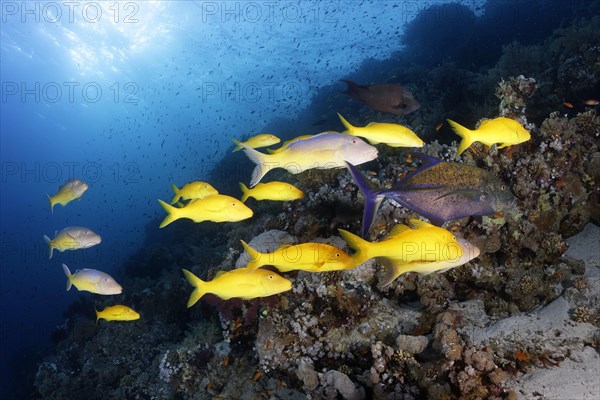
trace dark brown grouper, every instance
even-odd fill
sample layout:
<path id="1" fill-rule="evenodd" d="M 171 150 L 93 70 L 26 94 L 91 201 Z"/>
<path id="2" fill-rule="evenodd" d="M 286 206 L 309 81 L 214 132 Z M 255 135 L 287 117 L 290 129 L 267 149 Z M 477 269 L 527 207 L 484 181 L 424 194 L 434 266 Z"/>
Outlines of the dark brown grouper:
<path id="1" fill-rule="evenodd" d="M 515 198 L 506 184 L 488 172 L 477 167 L 463 164 L 443 162 L 430 156 L 420 153 L 413 153 L 423 164 L 420 168 L 412 172 L 390 189 L 382 189 L 370 181 L 352 164 L 346 163 L 347 167 L 365 199 L 362 227 L 362 237 L 366 236 L 374 219 L 377 210 L 380 204 L 385 197 L 391 198 L 401 205 L 428 218 L 434 225 L 441 226 L 444 222 L 470 216 L 490 215 L 511 210 L 515 205 Z"/>
<path id="2" fill-rule="evenodd" d="M 348 80 L 340 80 L 348 85 L 347 89 L 344 93 L 352 97 L 362 101 L 369 107 L 377 111 L 389 113 L 402 116 L 406 115 L 420 108 L 420 103 L 414 98 L 413 94 L 398 83 L 388 84 L 360 85 Z"/>

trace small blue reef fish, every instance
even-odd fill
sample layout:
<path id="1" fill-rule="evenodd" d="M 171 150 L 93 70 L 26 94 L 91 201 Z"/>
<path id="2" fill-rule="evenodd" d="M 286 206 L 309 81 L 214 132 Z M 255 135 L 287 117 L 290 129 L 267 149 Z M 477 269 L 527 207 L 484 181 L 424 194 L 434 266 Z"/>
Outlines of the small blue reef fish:
<path id="1" fill-rule="evenodd" d="M 463 164 L 443 162 L 433 157 L 420 153 L 413 154 L 424 164 L 398 182 L 392 189 L 381 189 L 365 177 L 354 165 L 347 163 L 347 167 L 365 199 L 362 227 L 362 237 L 366 236 L 374 219 L 377 210 L 380 204 L 385 197 L 391 198 L 401 205 L 428 218 L 434 225 L 441 226 L 444 222 L 468 216 L 476 216 L 487 215 L 509 211 L 515 204 L 515 199 L 508 186 L 490 173 L 477 167 Z"/>

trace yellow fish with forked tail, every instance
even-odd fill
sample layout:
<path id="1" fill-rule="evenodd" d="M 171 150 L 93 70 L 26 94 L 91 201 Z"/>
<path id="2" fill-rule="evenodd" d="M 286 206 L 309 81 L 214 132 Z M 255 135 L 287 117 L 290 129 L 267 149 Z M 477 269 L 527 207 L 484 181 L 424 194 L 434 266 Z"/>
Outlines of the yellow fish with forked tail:
<path id="1" fill-rule="evenodd" d="M 462 257 L 462 249 L 454 235 L 448 231 L 423 221 L 412 219 L 409 223 L 417 229 L 413 229 L 403 224 L 396 225 L 385 239 L 379 242 L 369 242 L 343 229 L 338 229 L 343 239 L 357 252 L 352 256 L 358 266 L 371 258 L 385 257 L 394 262 L 403 263 L 439 261 L 456 259 Z"/>
<path id="2" fill-rule="evenodd" d="M 158 201 L 168 214 L 158 227 L 162 228 L 179 219 L 185 218 L 190 219 L 196 223 L 204 221 L 223 222 L 237 222 L 249 218 L 253 216 L 253 211 L 239 200 L 229 196 L 217 194 L 200 199 L 197 199 L 181 208 L 177 208 L 170 205 L 159 199 Z"/>
<path id="3" fill-rule="evenodd" d="M 347 129 L 344 133 L 365 138 L 370 143 L 375 145 L 381 143 L 383 143 L 391 147 L 423 147 L 424 143 L 412 130 L 404 126 L 397 124 L 372 122 L 364 127 L 359 127 L 351 125 L 339 112 L 338 116 L 343 124 Z"/>
<path id="4" fill-rule="evenodd" d="M 203 281 L 188 270 L 182 269 L 183 273 L 190 284 L 195 287 L 187 303 L 188 308 L 195 304 L 201 297 L 208 293 L 214 294 L 222 299 L 227 300 L 232 298 L 251 299 L 270 296 L 290 290 L 292 286 L 290 281 L 282 277 L 274 272 L 262 269 L 254 271 L 248 270 L 246 267 L 225 272 L 218 273 L 214 279 L 210 281 Z"/>
<path id="5" fill-rule="evenodd" d="M 385 275 L 380 283 L 380 287 L 384 287 L 392 283 L 396 278 L 405 273 L 414 272 L 424 276 L 433 273 L 441 273 L 453 268 L 460 266 L 479 256 L 480 249 L 464 239 L 457 238 L 457 241 L 461 248 L 462 252 L 461 256 L 446 260 L 436 261 L 415 261 L 407 263 L 396 262 L 384 257 L 378 257 L 377 259 L 386 269 Z"/>
<path id="6" fill-rule="evenodd" d="M 244 142 L 241 142 L 237 140 L 233 139 L 233 141 L 236 145 L 233 151 L 234 152 L 241 150 L 243 145 L 247 146 L 251 148 L 256 148 L 267 147 L 276 144 L 280 142 L 279 138 L 271 134 L 260 134 L 250 138 Z"/>
<path id="7" fill-rule="evenodd" d="M 122 305 L 117 305 L 113 306 L 110 306 L 101 311 L 96 310 L 96 325 L 99 319 L 104 319 L 107 321 L 127 321 L 136 320 L 140 318 L 140 314 L 135 311 L 129 307 Z"/>
<path id="8" fill-rule="evenodd" d="M 499 148 L 521 143 L 530 140 L 530 133 L 518 122 L 512 119 L 501 117 L 490 120 L 484 120 L 476 130 L 471 130 L 447 118 L 447 120 L 454 132 L 463 138 L 457 150 L 457 157 L 475 142 L 479 142 L 489 146 L 495 144 L 499 144 Z"/>
<path id="9" fill-rule="evenodd" d="M 336 247 L 323 243 L 305 243 L 297 245 L 283 245 L 271 253 L 261 253 L 251 247 L 243 241 L 241 241 L 244 248 L 250 257 L 250 261 L 246 267 L 249 270 L 255 270 L 263 266 L 270 265 L 275 267 L 281 272 L 287 272 L 295 270 L 299 270 L 313 272 L 323 272 L 353 269 L 357 265 L 352 257 Z"/>
<path id="10" fill-rule="evenodd" d="M 180 189 L 174 184 L 171 185 L 174 192 L 174 196 L 172 199 L 170 204 L 172 205 L 176 203 L 180 200 L 190 200 L 208 197 L 211 195 L 218 194 L 218 192 L 213 186 L 206 182 L 195 181 L 185 185 Z"/>
<path id="11" fill-rule="evenodd" d="M 82 181 L 77 179 L 67 181 L 67 182 L 59 188 L 58 192 L 53 196 L 47 195 L 50 203 L 51 209 L 52 214 L 53 212 L 53 207 L 58 204 L 65 206 L 72 201 L 80 199 L 87 190 L 88 189 L 88 185 Z"/>
<path id="12" fill-rule="evenodd" d="M 288 201 L 300 199 L 304 197 L 304 192 L 289 183 L 274 181 L 275 182 L 261 183 L 257 184 L 254 188 L 250 189 L 242 183 L 239 184 L 243 194 L 241 200 L 244 203 L 250 196 L 258 200 Z"/>

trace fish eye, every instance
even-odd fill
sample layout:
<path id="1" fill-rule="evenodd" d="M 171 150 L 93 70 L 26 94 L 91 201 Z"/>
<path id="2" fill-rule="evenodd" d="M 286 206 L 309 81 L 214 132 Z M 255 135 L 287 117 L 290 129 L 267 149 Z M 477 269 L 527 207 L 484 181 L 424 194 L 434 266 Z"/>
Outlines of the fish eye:
<path id="1" fill-rule="evenodd" d="M 500 190 L 503 191 L 507 189 L 506 186 L 507 185 L 501 184 L 500 186 Z"/>
<path id="2" fill-rule="evenodd" d="M 340 253 L 336 253 L 335 256 L 338 258 L 341 256 Z"/>
<path id="3" fill-rule="evenodd" d="M 357 142 L 356 139 L 353 139 L 352 142 L 354 144 L 358 143 Z"/>

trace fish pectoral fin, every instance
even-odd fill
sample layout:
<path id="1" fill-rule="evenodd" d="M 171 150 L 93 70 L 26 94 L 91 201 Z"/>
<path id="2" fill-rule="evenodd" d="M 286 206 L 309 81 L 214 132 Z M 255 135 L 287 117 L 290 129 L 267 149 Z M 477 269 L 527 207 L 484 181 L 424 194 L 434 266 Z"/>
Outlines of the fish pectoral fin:
<path id="1" fill-rule="evenodd" d="M 398 277 L 405 272 L 408 272 L 403 270 L 403 264 L 394 262 L 386 258 L 382 257 L 378 257 L 377 260 L 384 268 L 384 273 L 379 283 L 379 287 L 384 288 L 388 286 Z"/>
<path id="2" fill-rule="evenodd" d="M 390 106 L 394 109 L 399 110 L 407 108 L 407 105 L 404 103 L 400 103 Z"/>
<path id="3" fill-rule="evenodd" d="M 452 195 L 460 195 L 470 200 L 480 202 L 485 199 L 485 193 L 479 190 L 473 189 L 456 189 L 458 190 L 451 191 L 436 198 L 435 201 L 445 197 Z"/>

